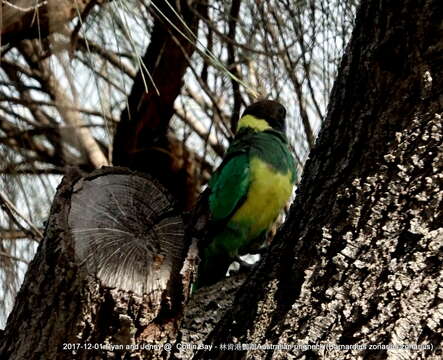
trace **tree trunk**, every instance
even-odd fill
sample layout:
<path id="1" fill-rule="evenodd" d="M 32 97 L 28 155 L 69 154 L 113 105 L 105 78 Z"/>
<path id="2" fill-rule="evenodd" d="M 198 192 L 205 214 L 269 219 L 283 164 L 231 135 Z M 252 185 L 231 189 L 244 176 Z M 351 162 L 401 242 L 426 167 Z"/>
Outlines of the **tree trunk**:
<path id="1" fill-rule="evenodd" d="M 254 274 L 238 292 L 233 306 L 206 342 L 218 346 L 214 352 L 201 351 L 195 358 L 202 359 L 317 359 L 442 359 L 443 281 L 442 262 L 443 256 L 442 188 L 443 34 L 442 27 L 443 3 L 438 0 L 411 1 L 377 1 L 363 0 L 357 15 L 356 26 L 342 63 L 331 97 L 328 115 L 308 162 L 287 222 L 274 241 L 269 253 Z M 231 351 L 226 344 L 242 349 L 241 344 L 273 344 L 306 345 L 289 349 Z M 405 348 L 419 345 L 421 349 Z"/>
<path id="2" fill-rule="evenodd" d="M 182 88 L 184 75 L 196 46 L 194 36 L 198 30 L 199 17 L 194 13 L 206 5 L 205 1 L 194 3 L 182 0 L 178 1 L 164 0 L 156 2 L 156 6 L 180 31 L 186 35 L 186 40 L 156 9 L 154 26 L 149 46 L 142 60 L 144 64 L 140 69 L 135 79 L 134 84 L 128 99 L 128 106 L 122 113 L 114 140 L 113 164 L 152 174 L 156 178 L 169 190 L 184 208 L 190 209 L 194 204 L 201 184 L 198 179 L 199 169 L 202 164 L 196 167 L 197 157 L 177 139 L 168 133 L 170 120 L 174 112 L 173 105 Z M 178 16 L 186 23 L 187 28 L 179 21 Z"/>
<path id="3" fill-rule="evenodd" d="M 73 171 L 65 177 L 54 200 L 44 238 L 30 266 L 5 330 L 0 339 L 0 359 L 138 359 L 165 358 L 168 350 L 159 344 L 173 341 L 177 333 L 189 292 L 196 255 L 194 247 L 185 246 L 181 218 L 165 190 L 152 178 L 121 168 L 103 168 L 83 178 Z M 158 344 L 154 348 L 148 346 Z"/>

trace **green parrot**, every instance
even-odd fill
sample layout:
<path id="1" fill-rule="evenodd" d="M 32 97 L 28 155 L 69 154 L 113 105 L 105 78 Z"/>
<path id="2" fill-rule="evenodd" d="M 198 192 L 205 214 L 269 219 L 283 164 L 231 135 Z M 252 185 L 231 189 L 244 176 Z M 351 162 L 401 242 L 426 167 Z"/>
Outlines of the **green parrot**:
<path id="1" fill-rule="evenodd" d="M 236 134 L 221 164 L 209 181 L 206 198 L 208 202 L 210 221 L 206 238 L 200 246 L 200 262 L 197 279 L 196 288 L 212 284 L 224 278 L 230 264 L 238 257 L 260 247 L 266 238 L 268 231 L 291 196 L 296 177 L 296 173 L 293 156 L 289 148 L 285 132 L 285 121 L 286 111 L 283 105 L 275 101 L 262 100 L 247 107 L 239 121 Z"/>

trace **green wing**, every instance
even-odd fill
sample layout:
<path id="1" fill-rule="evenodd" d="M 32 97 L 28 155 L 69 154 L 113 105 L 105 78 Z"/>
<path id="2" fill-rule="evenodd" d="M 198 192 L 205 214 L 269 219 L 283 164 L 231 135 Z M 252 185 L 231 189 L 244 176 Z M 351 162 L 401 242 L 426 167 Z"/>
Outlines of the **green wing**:
<path id="1" fill-rule="evenodd" d="M 227 158 L 210 180 L 209 185 L 211 192 L 209 198 L 209 205 L 213 221 L 227 220 L 238 207 L 245 201 L 250 183 L 249 155 L 245 152 L 240 151 L 232 153 L 232 151 Z"/>

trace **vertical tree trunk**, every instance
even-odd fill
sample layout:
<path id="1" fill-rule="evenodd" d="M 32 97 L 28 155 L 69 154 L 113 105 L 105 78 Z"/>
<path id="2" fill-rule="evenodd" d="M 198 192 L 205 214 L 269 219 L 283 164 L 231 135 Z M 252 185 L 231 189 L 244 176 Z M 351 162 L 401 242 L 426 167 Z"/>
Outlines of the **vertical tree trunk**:
<path id="1" fill-rule="evenodd" d="M 189 30 L 195 35 L 198 30 L 199 17 L 194 13 L 202 6 L 206 6 L 204 1 L 198 6 L 187 1 L 162 0 L 156 2 L 155 21 L 150 44 L 143 59 L 144 66 L 140 68 L 128 99 L 128 107 L 123 111 L 114 140 L 113 161 L 115 165 L 124 166 L 140 171 L 150 173 L 169 189 L 176 199 L 186 208 L 190 208 L 194 203 L 200 187 L 200 183 L 196 177 L 198 173 L 192 154 L 180 141 L 168 135 L 169 124 L 174 111 L 173 106 L 175 100 L 180 93 L 183 82 L 183 77 L 188 66 L 188 61 L 194 52 L 196 44 L 193 35 L 189 35 Z M 161 15 L 159 11 L 183 33 L 187 36 L 187 40 Z M 181 21 L 185 22 L 188 28 L 184 27 Z"/>
<path id="2" fill-rule="evenodd" d="M 269 253 L 258 269 L 239 292 L 233 306 L 208 339 L 208 343 L 219 346 L 216 351 L 199 353 L 195 358 L 216 359 L 246 358 L 253 359 L 323 358 L 352 359 L 441 359 L 443 307 L 442 296 L 443 271 L 442 187 L 443 35 L 443 2 L 436 0 L 411 1 L 383 1 L 363 0 L 357 16 L 356 26 L 342 63 L 332 94 L 327 118 L 308 162 L 287 222 L 276 238 Z M 301 344 L 312 346 L 280 350 L 226 351 L 228 344 Z M 325 344 L 344 345 L 340 350 L 336 347 L 324 348 Z M 404 348 L 411 345 L 423 347 L 419 349 Z"/>

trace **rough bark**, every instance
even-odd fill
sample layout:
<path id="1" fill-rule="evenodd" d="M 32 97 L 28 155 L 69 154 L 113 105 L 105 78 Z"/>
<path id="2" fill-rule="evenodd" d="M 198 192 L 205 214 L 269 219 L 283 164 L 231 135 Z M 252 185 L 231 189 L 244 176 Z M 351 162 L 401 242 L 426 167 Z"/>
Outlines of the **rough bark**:
<path id="1" fill-rule="evenodd" d="M 443 3 L 437 0 L 415 1 L 362 1 L 357 15 L 356 26 L 342 63 L 332 94 L 327 118 L 309 159 L 288 219 L 259 268 L 237 294 L 233 307 L 221 321 L 206 343 L 219 346 L 215 351 L 197 353 L 197 359 L 317 359 L 442 359 L 443 282 L 442 263 L 443 230 L 442 226 L 442 189 L 443 33 L 442 29 Z M 300 344 L 306 347 L 278 350 L 222 351 L 221 344 L 242 344 Z M 422 349 L 401 349 L 406 345 L 422 345 Z M 343 345 L 340 350 L 336 347 L 324 348 L 321 344 Z M 344 345 L 354 345 L 354 350 Z"/>
<path id="2" fill-rule="evenodd" d="M 135 173 L 123 168 L 103 168 L 83 178 L 75 172 L 69 173 L 60 185 L 54 201 L 44 238 L 29 268 L 4 332 L 0 340 L 0 359 L 135 359 L 166 358 L 167 352 L 163 347 L 149 348 L 150 345 L 173 341 L 177 333 L 187 299 L 196 256 L 194 247 L 185 246 L 183 234 L 183 224 L 169 196 L 159 184 L 151 178 Z"/>
<path id="3" fill-rule="evenodd" d="M 193 37 L 177 18 L 171 7 L 179 14 L 193 34 L 197 34 L 199 19 L 189 6 L 197 6 L 197 2 L 161 0 L 156 2 L 156 7 L 182 32 L 188 36 L 187 40 L 180 34 L 155 10 L 155 21 L 150 43 L 143 59 L 144 67 L 140 69 L 135 79 L 134 84 L 128 99 L 128 106 L 122 113 L 114 140 L 113 161 L 115 165 L 124 166 L 136 170 L 150 173 L 169 189 L 174 196 L 185 208 L 190 208 L 194 203 L 199 190 L 198 171 L 193 154 L 174 137 L 168 133 L 169 123 L 174 111 L 173 105 L 176 98 L 179 94 L 182 86 L 183 77 L 188 66 L 188 60 L 192 55 L 195 49 L 195 41 Z M 149 72 L 148 76 L 145 69 Z"/>
<path id="4" fill-rule="evenodd" d="M 191 359 L 193 355 L 200 346 L 204 346 L 204 341 L 224 315 L 231 307 L 237 291 L 244 282 L 246 277 L 246 273 L 242 273 L 235 276 L 231 276 L 220 282 L 209 287 L 200 288 L 190 299 L 186 307 L 183 320 L 171 354 L 171 359 Z"/>

